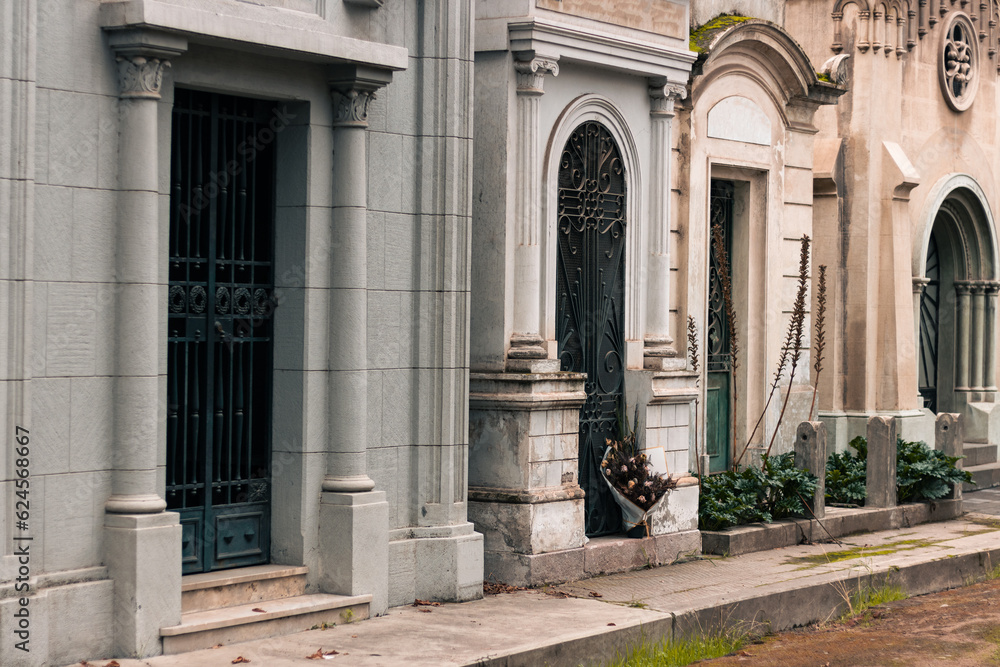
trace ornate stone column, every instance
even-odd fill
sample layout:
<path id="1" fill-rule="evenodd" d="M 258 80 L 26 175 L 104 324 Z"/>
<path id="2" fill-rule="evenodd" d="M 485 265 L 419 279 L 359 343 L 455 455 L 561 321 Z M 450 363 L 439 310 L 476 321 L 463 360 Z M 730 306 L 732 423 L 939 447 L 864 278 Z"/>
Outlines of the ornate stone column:
<path id="1" fill-rule="evenodd" d="M 969 281 L 957 280 L 954 283 L 957 298 L 956 313 L 956 370 L 955 391 L 969 391 L 970 385 L 970 377 L 969 368 L 970 356 L 969 352 L 970 344 L 970 298 L 971 286 Z"/>
<path id="2" fill-rule="evenodd" d="M 985 326 L 984 315 L 986 297 L 985 292 L 985 283 L 981 281 L 973 281 L 971 288 L 971 298 L 972 322 L 970 334 L 971 371 L 970 378 L 971 388 L 975 391 L 982 391 L 983 386 L 984 352 L 985 343 L 984 330 Z"/>
<path id="3" fill-rule="evenodd" d="M 647 301 L 644 343 L 644 367 L 654 370 L 664 370 L 665 358 L 677 356 L 670 330 L 670 254 L 669 249 L 671 214 L 671 134 L 675 100 L 686 98 L 686 87 L 681 84 L 670 83 L 658 84 L 649 86 L 651 125 L 650 187 L 649 250 L 647 273 Z"/>
<path id="4" fill-rule="evenodd" d="M 172 58 L 187 50 L 184 38 L 142 30 L 113 31 L 109 38 L 118 66 L 119 100 L 119 168 L 117 249 L 116 356 L 112 493 L 106 504 L 106 561 L 114 586 L 115 653 L 143 657 L 161 653 L 159 628 L 180 623 L 181 532 L 178 513 L 164 511 L 167 505 L 158 493 L 158 453 L 163 435 L 160 426 L 159 366 L 165 334 L 158 325 L 166 294 L 160 270 L 167 260 L 167 250 L 158 244 L 162 222 L 159 215 L 159 172 L 162 160 L 171 159 L 159 150 L 158 108 L 164 71 Z"/>
<path id="5" fill-rule="evenodd" d="M 542 158 L 539 122 L 539 99 L 543 92 L 545 74 L 559 75 L 557 59 L 529 52 L 515 54 L 517 123 L 515 175 L 514 266 L 514 295 L 513 328 L 508 355 L 508 369 L 519 371 L 559 370 L 546 362 L 548 355 L 541 333 L 541 319 L 540 298 L 542 286 L 540 240 L 542 232 L 541 217 L 541 164 Z"/>
<path id="6" fill-rule="evenodd" d="M 319 521 L 320 539 L 320 586 L 325 592 L 349 595 L 372 594 L 371 614 L 381 614 L 388 606 L 388 505 L 384 491 L 374 491 L 374 483 L 367 474 L 367 334 L 367 144 L 368 110 L 377 90 L 390 82 L 391 72 L 360 64 L 334 68 L 329 81 L 333 107 L 333 200 L 331 245 L 329 421 L 327 471 L 323 481 Z"/>
<path id="7" fill-rule="evenodd" d="M 996 354 L 997 320 L 997 296 L 1000 289 L 1000 282 L 994 281 L 985 281 L 985 301 L 983 342 L 984 348 L 984 392 L 996 392 Z"/>

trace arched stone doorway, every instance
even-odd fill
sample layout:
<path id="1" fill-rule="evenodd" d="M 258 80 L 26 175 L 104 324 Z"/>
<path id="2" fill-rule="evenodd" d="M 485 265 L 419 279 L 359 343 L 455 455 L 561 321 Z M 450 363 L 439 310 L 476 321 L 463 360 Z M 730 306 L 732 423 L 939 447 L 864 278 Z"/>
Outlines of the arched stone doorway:
<path id="1" fill-rule="evenodd" d="M 969 188 L 958 187 L 947 193 L 937 209 L 924 251 L 923 276 L 915 280 L 915 287 L 920 294 L 918 328 L 918 384 L 924 407 L 934 412 L 964 412 L 968 403 L 995 400 L 996 304 L 998 288 L 994 244 L 989 217 L 978 194 Z"/>

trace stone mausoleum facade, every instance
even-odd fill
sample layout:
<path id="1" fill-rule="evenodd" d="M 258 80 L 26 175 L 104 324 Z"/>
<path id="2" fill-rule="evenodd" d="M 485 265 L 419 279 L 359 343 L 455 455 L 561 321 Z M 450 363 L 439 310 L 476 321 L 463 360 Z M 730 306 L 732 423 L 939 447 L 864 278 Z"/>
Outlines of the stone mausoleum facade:
<path id="1" fill-rule="evenodd" d="M 0 464 L 0 663 L 35 665 L 171 653 L 375 615 L 415 599 L 462 601 L 481 596 L 483 579 L 533 585 L 666 562 L 700 550 L 697 476 L 760 460 L 776 429 L 775 452 L 791 450 L 796 425 L 809 417 L 814 388 L 832 449 L 842 450 L 872 415 L 895 416 L 903 436 L 932 442 L 934 412 L 962 413 L 968 447 L 995 453 L 1000 434 L 997 410 L 997 85 L 1000 3 L 941 0 L 255 0 L 8 0 L 0 15 L 0 388 L 5 455 Z M 631 539 L 600 475 L 604 448 L 628 424 L 658 469 L 678 481 L 650 535 Z M 795 379 L 779 378 L 781 400 L 765 404 L 795 299 L 801 236 L 813 238 L 807 323 Z M 818 265 L 827 266 L 826 357 L 817 376 L 812 349 Z M 727 252 L 734 308 L 725 312 L 716 235 Z M 17 647 L 27 607 L 30 653 Z M 690 354 L 689 321 L 700 355 Z"/>

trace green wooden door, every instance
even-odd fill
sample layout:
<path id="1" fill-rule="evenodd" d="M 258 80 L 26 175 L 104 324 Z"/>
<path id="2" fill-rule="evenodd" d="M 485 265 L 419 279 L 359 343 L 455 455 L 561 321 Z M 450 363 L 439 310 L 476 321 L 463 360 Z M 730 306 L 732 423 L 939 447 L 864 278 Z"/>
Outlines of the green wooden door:
<path id="1" fill-rule="evenodd" d="M 720 472 L 729 469 L 731 457 L 731 403 L 732 375 L 729 325 L 726 315 L 720 271 L 720 264 L 713 248 L 710 253 L 708 296 L 708 312 L 706 369 L 707 373 L 706 400 L 706 450 L 710 458 L 709 473 Z M 731 256 L 731 246 L 734 184 L 729 181 L 711 180 L 710 219 L 713 230 L 718 226 L 722 230 L 727 254 Z"/>

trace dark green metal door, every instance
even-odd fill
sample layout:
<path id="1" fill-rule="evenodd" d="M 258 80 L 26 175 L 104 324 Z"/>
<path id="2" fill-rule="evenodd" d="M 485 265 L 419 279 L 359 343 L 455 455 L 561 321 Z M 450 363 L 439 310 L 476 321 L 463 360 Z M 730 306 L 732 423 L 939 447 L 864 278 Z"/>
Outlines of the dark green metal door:
<path id="1" fill-rule="evenodd" d="M 720 472 L 729 469 L 731 457 L 731 403 L 732 377 L 729 328 L 725 308 L 718 259 L 712 246 L 710 257 L 708 295 L 708 313 L 706 369 L 707 374 L 706 403 L 706 449 L 710 459 L 709 472 Z M 732 257 L 731 244 L 733 212 L 734 185 L 731 181 L 712 180 L 710 198 L 710 229 L 721 228 L 727 254 Z"/>
<path id="2" fill-rule="evenodd" d="M 269 558 L 271 398 L 272 358 L 274 170 L 273 131 L 268 128 L 270 105 L 248 99 L 177 89 L 172 124 L 168 316 L 167 507 L 181 514 L 184 574 L 267 562 Z"/>
<path id="3" fill-rule="evenodd" d="M 600 465 L 608 439 L 618 437 L 617 420 L 624 407 L 624 286 L 626 207 L 625 174 L 619 150 L 607 129 L 594 121 L 576 127 L 565 146 L 561 157 L 558 188 L 557 330 L 562 370 L 586 373 L 586 400 L 579 417 L 579 482 L 585 493 L 585 531 L 591 536 L 621 532 L 621 512 L 602 478 Z"/>

